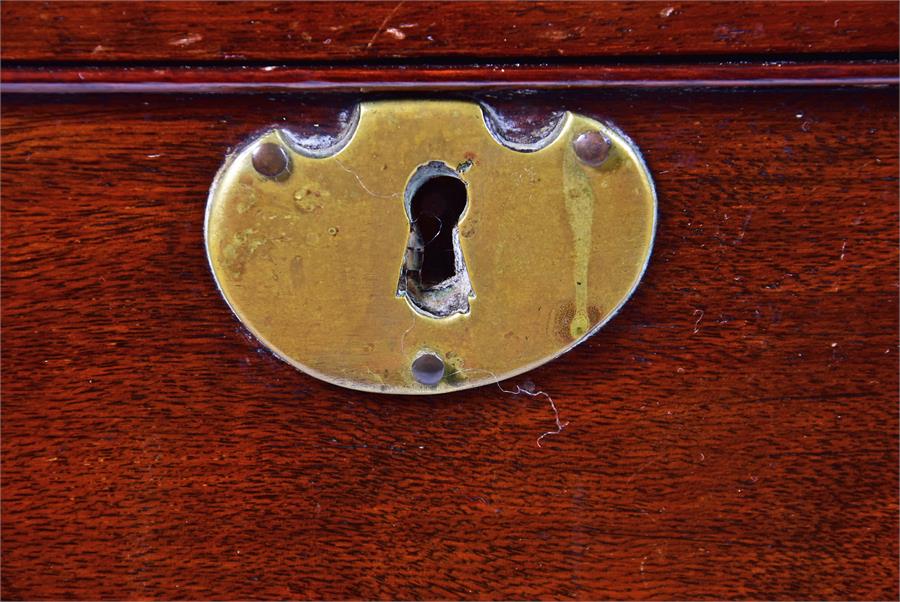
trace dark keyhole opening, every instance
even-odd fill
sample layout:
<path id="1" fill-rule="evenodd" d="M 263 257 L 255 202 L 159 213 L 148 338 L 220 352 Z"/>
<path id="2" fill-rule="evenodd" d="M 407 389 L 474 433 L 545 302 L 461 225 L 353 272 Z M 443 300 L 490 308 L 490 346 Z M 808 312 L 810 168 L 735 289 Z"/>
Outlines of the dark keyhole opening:
<path id="1" fill-rule="evenodd" d="M 443 162 L 434 161 L 418 167 L 409 180 L 404 197 L 410 223 L 410 234 L 404 254 L 397 291 L 398 296 L 404 296 L 413 309 L 431 318 L 445 318 L 457 314 L 466 314 L 470 311 L 469 299 L 475 297 L 460 243 L 458 223 L 467 206 L 468 193 L 466 184 L 453 169 Z"/>
<path id="2" fill-rule="evenodd" d="M 422 245 L 422 260 L 419 277 L 422 287 L 432 287 L 456 275 L 456 261 L 454 249 L 453 231 L 466 205 L 467 195 L 466 186 L 460 179 L 449 176 L 435 176 L 422 183 L 411 199 L 410 208 L 412 226 L 418 234 Z"/>

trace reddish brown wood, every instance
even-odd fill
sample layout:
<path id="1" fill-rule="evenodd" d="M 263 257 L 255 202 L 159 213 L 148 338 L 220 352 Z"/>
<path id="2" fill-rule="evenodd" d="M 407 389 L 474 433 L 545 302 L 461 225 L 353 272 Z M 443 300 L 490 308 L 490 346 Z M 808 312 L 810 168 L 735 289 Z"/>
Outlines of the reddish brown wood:
<path id="1" fill-rule="evenodd" d="M 658 238 L 646 278 L 620 315 L 585 345 L 526 376 L 555 399 L 567 429 L 536 447 L 535 440 L 554 423 L 547 401 L 486 388 L 427 399 L 364 395 L 321 384 L 271 357 L 244 334 L 215 289 L 203 253 L 202 224 L 207 187 L 228 148 L 268 123 L 304 124 L 307 131 L 334 129 L 338 112 L 356 100 L 350 96 L 7 95 L 3 99 L 2 194 L 3 598 L 470 598 L 635 598 L 896 599 L 898 595 L 898 133 L 896 88 L 698 92 L 614 90 L 493 97 L 490 101 L 528 111 L 568 108 L 613 120 L 639 144 L 656 179 L 661 207 Z"/>
<path id="2" fill-rule="evenodd" d="M 337 91 L 484 90 L 539 88 L 543 89 L 608 88 L 694 88 L 703 87 L 756 88 L 794 86 L 848 86 L 898 84 L 898 69 L 896 61 L 861 62 L 745 64 L 562 65 L 549 69 L 545 66 L 521 65 L 418 67 L 367 67 L 353 66 L 301 68 L 293 67 L 207 67 L 100 67 L 84 66 L 45 68 L 29 66 L 5 69 L 0 75 L 4 91 L 18 93 L 183 93 Z"/>
<path id="3" fill-rule="evenodd" d="M 894 2 L 568 2 L 562 3 L 380 2 L 358 3 L 300 2 L 162 2 L 59 2 L 38 4 L 8 0 L 2 4 L 2 60 L 75 61 L 319 61 L 455 57 L 480 61 L 505 57 L 530 58 L 689 55 L 847 53 L 898 53 L 898 4 Z"/>

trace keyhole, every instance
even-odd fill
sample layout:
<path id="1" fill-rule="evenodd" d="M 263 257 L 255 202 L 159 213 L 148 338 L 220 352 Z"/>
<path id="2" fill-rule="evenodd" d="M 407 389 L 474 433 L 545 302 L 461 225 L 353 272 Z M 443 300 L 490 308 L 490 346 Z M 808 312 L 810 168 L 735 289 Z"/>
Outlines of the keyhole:
<path id="1" fill-rule="evenodd" d="M 417 169 L 409 183 L 405 196 L 408 217 L 410 221 L 410 234 L 401 272 L 397 295 L 405 296 L 415 309 L 432 317 L 446 317 L 456 313 L 467 313 L 469 309 L 468 297 L 474 296 L 459 243 L 458 223 L 467 205 L 467 188 L 456 172 L 443 163 L 432 162 Z"/>
<path id="2" fill-rule="evenodd" d="M 466 204 L 466 188 L 460 179 L 448 176 L 436 176 L 424 182 L 413 196 L 410 210 L 413 229 L 417 230 L 423 253 L 420 269 L 421 282 L 424 286 L 429 287 L 439 284 L 456 274 L 452 232 Z"/>

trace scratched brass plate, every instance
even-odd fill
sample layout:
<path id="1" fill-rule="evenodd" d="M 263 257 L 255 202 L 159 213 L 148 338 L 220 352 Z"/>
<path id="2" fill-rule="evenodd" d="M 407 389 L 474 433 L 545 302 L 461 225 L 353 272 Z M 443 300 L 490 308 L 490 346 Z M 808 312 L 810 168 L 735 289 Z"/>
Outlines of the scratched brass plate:
<path id="1" fill-rule="evenodd" d="M 411 394 L 445 392 L 496 382 L 531 369 L 563 353 L 597 331 L 621 307 L 636 288 L 650 256 L 656 221 L 656 197 L 648 170 L 631 142 L 617 130 L 580 115 L 567 112 L 547 138 L 529 148 L 516 148 L 496 134 L 492 119 L 477 103 L 415 100 L 363 103 L 357 108 L 354 124 L 332 148 L 312 150 L 285 130 L 273 129 L 252 140 L 228 157 L 212 185 L 208 202 L 205 233 L 208 258 L 220 290 L 237 317 L 264 344 L 285 361 L 316 378 L 357 390 Z M 467 203 L 456 224 L 440 224 L 438 232 L 452 231 L 457 272 L 465 272 L 446 317 L 433 315 L 450 302 L 438 298 L 435 310 L 418 308 L 410 299 L 416 278 L 422 278 L 416 245 L 433 244 L 410 233 L 431 217 L 411 217 L 410 187 L 426 175 L 428 165 L 462 182 Z M 599 132 L 609 144 L 606 159 L 595 168 L 576 154 L 574 141 L 585 132 Z M 277 175 L 265 175 L 254 168 L 254 155 L 268 142 L 284 149 L 288 169 Z M 424 384 L 410 367 L 425 353 L 436 357 L 444 364 L 437 383 Z"/>

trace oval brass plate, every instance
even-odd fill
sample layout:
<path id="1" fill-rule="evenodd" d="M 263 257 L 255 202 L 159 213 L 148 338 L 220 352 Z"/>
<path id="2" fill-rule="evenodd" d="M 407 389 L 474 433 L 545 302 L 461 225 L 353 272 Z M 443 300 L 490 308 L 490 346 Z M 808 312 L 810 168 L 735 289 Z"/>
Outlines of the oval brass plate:
<path id="1" fill-rule="evenodd" d="M 514 149 L 493 132 L 492 122 L 479 105 L 463 101 L 415 101 L 366 102 L 358 107 L 354 125 L 337 145 L 324 151 L 309 151 L 286 130 L 270 129 L 228 157 L 211 187 L 206 216 L 206 244 L 211 269 L 228 304 L 248 329 L 279 357 L 308 374 L 338 385 L 366 391 L 400 393 L 439 393 L 492 383 L 522 373 L 564 353 L 597 331 L 625 302 L 637 286 L 650 256 L 656 220 L 656 197 L 648 170 L 631 142 L 616 130 L 581 115 L 566 113 L 551 134 L 532 149 Z M 428 177 L 444 177 L 466 201 L 456 224 L 415 213 L 417 189 Z M 419 231 L 425 221 L 435 222 L 432 231 L 453 247 L 447 265 L 455 277 L 413 301 L 419 284 L 422 248 L 428 258 L 430 238 Z M 608 147 L 587 158 L 574 142 L 585 132 L 597 132 Z M 414 376 L 411 366 L 417 359 L 432 372 L 423 379 Z M 445 371 L 435 373 L 423 355 L 435 356 Z M 267 163 L 254 167 L 254 153 Z"/>

